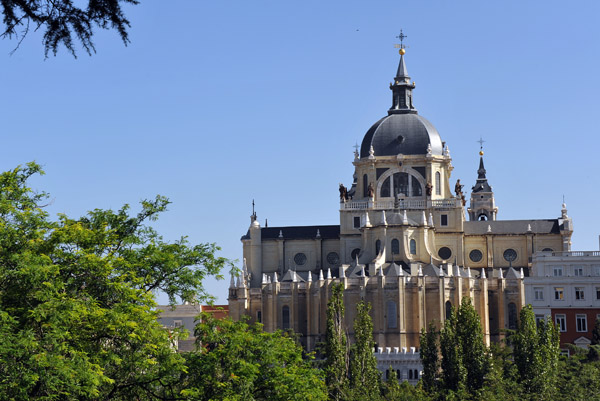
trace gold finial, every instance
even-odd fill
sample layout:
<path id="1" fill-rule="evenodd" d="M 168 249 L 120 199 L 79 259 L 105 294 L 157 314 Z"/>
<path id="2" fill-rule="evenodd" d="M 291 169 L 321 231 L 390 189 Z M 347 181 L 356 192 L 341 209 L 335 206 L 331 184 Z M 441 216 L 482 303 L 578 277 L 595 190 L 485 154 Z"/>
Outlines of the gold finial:
<path id="1" fill-rule="evenodd" d="M 404 48 L 402 48 L 399 50 L 399 54 L 401 55 L 404 55 L 406 52 Z"/>
<path id="2" fill-rule="evenodd" d="M 481 136 L 480 138 L 477 142 L 480 144 L 480 148 L 479 155 L 482 156 L 484 155 L 483 148 L 483 143 L 485 142 L 482 138 Z"/>

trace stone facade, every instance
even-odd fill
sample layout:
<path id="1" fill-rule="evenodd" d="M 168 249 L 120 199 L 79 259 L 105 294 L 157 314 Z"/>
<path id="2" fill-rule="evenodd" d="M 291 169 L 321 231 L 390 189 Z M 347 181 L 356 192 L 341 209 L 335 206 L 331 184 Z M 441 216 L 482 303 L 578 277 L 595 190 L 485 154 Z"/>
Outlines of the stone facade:
<path id="1" fill-rule="evenodd" d="M 242 237 L 244 265 L 242 274 L 231 282 L 229 293 L 230 315 L 235 319 L 245 315 L 264 324 L 265 330 L 294 329 L 308 351 L 325 338 L 326 308 L 331 286 L 335 282 L 343 283 L 347 325 L 351 337 L 356 304 L 363 299 L 371 303 L 375 342 L 384 349 L 419 347 L 419 332 L 432 320 L 440 327 L 450 307 L 458 305 L 464 296 L 470 297 L 481 318 L 486 342 L 499 340 L 512 317 L 525 303 L 523 278 L 529 275 L 533 253 L 544 250 L 569 251 L 573 224 L 565 214 L 558 219 L 536 220 L 498 220 L 498 208 L 487 179 L 481 150 L 477 179 L 470 198 L 469 220 L 465 212 L 466 200 L 460 181 L 451 185 L 452 163 L 448 146 L 431 123 L 419 115 L 413 105 L 412 91 L 415 86 L 408 77 L 403 54 L 391 88 L 393 100 L 388 115 L 377 122 L 367 131 L 359 151 L 355 150 L 353 182 L 349 187 L 340 184 L 339 226 L 261 227 L 254 211 L 248 232 Z"/>

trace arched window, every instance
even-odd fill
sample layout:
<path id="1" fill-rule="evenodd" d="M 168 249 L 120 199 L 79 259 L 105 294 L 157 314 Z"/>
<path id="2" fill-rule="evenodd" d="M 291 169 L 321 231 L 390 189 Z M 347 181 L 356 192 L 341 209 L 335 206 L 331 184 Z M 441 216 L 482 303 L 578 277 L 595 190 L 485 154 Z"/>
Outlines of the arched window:
<path id="1" fill-rule="evenodd" d="M 450 301 L 446 301 L 445 306 L 445 319 L 447 320 L 450 316 L 452 309 L 452 305 Z"/>
<path id="2" fill-rule="evenodd" d="M 387 177 L 383 182 L 380 191 L 380 196 L 382 198 L 395 196 L 399 194 L 410 197 L 417 197 L 423 195 L 422 187 L 418 179 L 414 176 L 405 172 L 399 172 Z"/>
<path id="3" fill-rule="evenodd" d="M 387 328 L 397 328 L 397 310 L 396 303 L 393 301 L 388 301 L 387 304 Z"/>
<path id="4" fill-rule="evenodd" d="M 436 172 L 435 177 L 435 191 L 436 195 L 441 195 L 441 176 L 440 172 Z"/>
<path id="5" fill-rule="evenodd" d="M 516 304 L 512 302 L 508 304 L 508 328 L 512 330 L 516 330 L 517 328 L 517 309 Z"/>
<path id="6" fill-rule="evenodd" d="M 399 248 L 399 242 L 397 239 L 393 239 L 391 242 L 392 255 L 393 254 L 398 254 L 400 253 Z"/>
<path id="7" fill-rule="evenodd" d="M 368 178 L 367 174 L 364 174 L 363 177 L 363 196 L 366 197 L 368 196 Z"/>
<path id="8" fill-rule="evenodd" d="M 391 195 L 390 177 L 387 177 L 384 181 L 381 188 L 380 193 L 380 197 L 390 197 Z"/>
<path id="9" fill-rule="evenodd" d="M 409 243 L 410 253 L 410 254 L 415 255 L 416 255 L 416 243 L 415 239 L 411 239 Z"/>
<path id="10" fill-rule="evenodd" d="M 375 245 L 376 251 L 377 256 L 380 252 L 381 250 L 381 242 L 380 240 L 376 240 L 376 241 Z"/>
<path id="11" fill-rule="evenodd" d="M 287 306 L 283 306 L 282 311 L 282 329 L 285 330 L 289 329 L 290 327 L 290 311 L 289 306 L 285 305 Z"/>

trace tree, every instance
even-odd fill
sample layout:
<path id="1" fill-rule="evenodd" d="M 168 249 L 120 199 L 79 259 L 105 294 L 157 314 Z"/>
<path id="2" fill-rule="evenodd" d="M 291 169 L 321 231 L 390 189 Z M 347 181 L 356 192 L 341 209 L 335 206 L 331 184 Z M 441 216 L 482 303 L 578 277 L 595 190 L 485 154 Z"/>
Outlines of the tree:
<path id="1" fill-rule="evenodd" d="M 531 305 L 527 305 L 520 311 L 520 320 L 517 332 L 512 336 L 513 352 L 514 361 L 518 371 L 518 379 L 522 386 L 525 393 L 535 398 L 541 396 L 551 398 L 556 380 L 558 361 L 560 353 L 558 331 L 549 318 L 543 320 L 536 324 L 535 316 Z"/>
<path id="2" fill-rule="evenodd" d="M 19 40 L 17 47 L 28 33 L 30 29 L 37 30 L 41 28 L 44 29 L 43 43 L 46 57 L 51 50 L 55 56 L 60 45 L 65 46 L 72 55 L 76 57 L 75 40 L 79 42 L 89 55 L 96 51 L 93 41 L 94 28 L 113 29 L 117 31 L 126 46 L 129 41 L 127 30 L 131 24 L 125 16 L 122 8 L 123 4 L 134 5 L 138 4 L 139 0 L 87 0 L 86 8 L 74 4 L 83 3 L 70 0 L 38 0 L 16 1 L 3 0 L 0 4 L 2 10 L 4 29 L 2 36 L 11 38 L 15 37 Z"/>
<path id="3" fill-rule="evenodd" d="M 344 325 L 344 314 L 345 310 L 344 305 L 343 294 L 344 288 L 342 283 L 337 284 L 333 284 L 331 288 L 331 297 L 328 303 L 327 310 L 327 322 L 326 333 L 325 356 L 326 358 L 324 366 L 326 381 L 330 399 L 337 400 L 343 400 L 348 398 L 348 375 L 349 369 L 348 346 L 347 336 Z"/>
<path id="4" fill-rule="evenodd" d="M 466 374 L 462 359 L 461 344 L 458 337 L 456 325 L 457 325 L 457 317 L 453 306 L 451 311 L 440 332 L 440 346 L 442 357 L 441 364 L 443 384 L 444 389 L 452 391 L 457 391 L 464 386 L 465 378 Z"/>
<path id="5" fill-rule="evenodd" d="M 482 388 L 484 384 L 485 378 L 490 368 L 489 358 L 487 354 L 487 348 L 484 339 L 479 316 L 473 306 L 469 297 L 464 297 L 461 302 L 456 322 L 456 333 L 460 343 L 460 351 L 462 355 L 462 363 L 466 370 L 466 386 L 468 391 L 472 393 Z"/>
<path id="6" fill-rule="evenodd" d="M 464 389 L 473 395 L 484 386 L 486 376 L 490 369 L 490 364 L 478 314 L 472 305 L 470 298 L 464 296 L 457 313 L 452 307 L 450 314 L 443 327 L 440 334 L 440 345 L 442 357 L 441 366 L 444 389 L 453 392 L 459 392 L 459 396 Z"/>
<path id="7" fill-rule="evenodd" d="M 387 378 L 385 382 L 384 391 L 384 400 L 395 401 L 401 397 L 402 393 L 398 379 L 396 371 L 391 365 L 387 371 Z"/>
<path id="8" fill-rule="evenodd" d="M 174 243 L 166 243 L 146 222 L 155 220 L 167 207 L 168 200 L 162 197 L 142 202 L 140 213 L 130 217 L 127 205 L 118 211 L 96 209 L 78 220 L 61 215 L 57 221 L 51 220 L 43 207 L 48 195 L 28 189 L 27 181 L 32 175 L 43 173 L 38 165 L 31 163 L 0 175 L 0 378 L 0 398 L 20 400 L 71 399 L 146 399 L 175 398 L 177 373 L 185 370 L 184 359 L 172 350 L 172 342 L 157 321 L 153 291 L 161 289 L 172 299 L 201 300 L 206 295 L 201 283 L 206 275 L 218 273 L 227 260 L 215 256 L 216 246 L 207 244 L 192 246 L 184 238 Z"/>
<path id="9" fill-rule="evenodd" d="M 353 400 L 375 400 L 380 398 L 380 389 L 381 375 L 377 368 L 377 360 L 374 354 L 375 343 L 373 339 L 373 327 L 372 320 L 369 314 L 371 307 L 369 303 L 362 301 L 357 304 L 357 316 L 354 322 L 354 329 L 355 343 L 351 346 L 350 361 L 350 371 L 352 394 Z"/>
<path id="10" fill-rule="evenodd" d="M 592 333 L 592 340 L 591 344 L 594 345 L 600 345 L 600 319 L 596 319 Z"/>
<path id="11" fill-rule="evenodd" d="M 327 400 L 327 393 L 321 371 L 312 365 L 310 356 L 306 359 L 302 359 L 302 347 L 287 333 L 279 331 L 272 333 L 264 332 L 261 324 L 248 325 L 244 320 L 235 322 L 230 319 L 217 320 L 209 314 L 203 314 L 195 332 L 198 347 L 196 352 L 185 353 L 188 370 L 179 380 L 182 395 L 193 400 L 214 400 L 218 399 L 237 400 Z"/>
<path id="12" fill-rule="evenodd" d="M 423 328 L 420 336 L 420 356 L 423 366 L 423 373 L 422 378 L 424 391 L 433 392 L 436 388 L 436 383 L 439 372 L 440 363 L 439 362 L 438 333 L 434 323 L 430 321 L 427 331 Z"/>

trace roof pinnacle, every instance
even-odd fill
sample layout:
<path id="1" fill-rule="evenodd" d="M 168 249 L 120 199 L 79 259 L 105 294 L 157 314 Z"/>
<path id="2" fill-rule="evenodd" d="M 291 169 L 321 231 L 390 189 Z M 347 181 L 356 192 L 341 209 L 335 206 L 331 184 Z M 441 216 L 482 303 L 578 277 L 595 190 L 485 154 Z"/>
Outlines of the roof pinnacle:
<path id="1" fill-rule="evenodd" d="M 396 75 L 392 84 L 389 85 L 393 93 L 393 102 L 392 107 L 388 110 L 388 114 L 417 113 L 412 103 L 412 91 L 415 86 L 414 81 L 411 85 L 410 77 L 408 75 L 403 55 L 406 53 L 403 41 L 407 36 L 401 31 L 397 37 L 402 42 L 394 47 L 399 48 L 400 59 Z"/>

